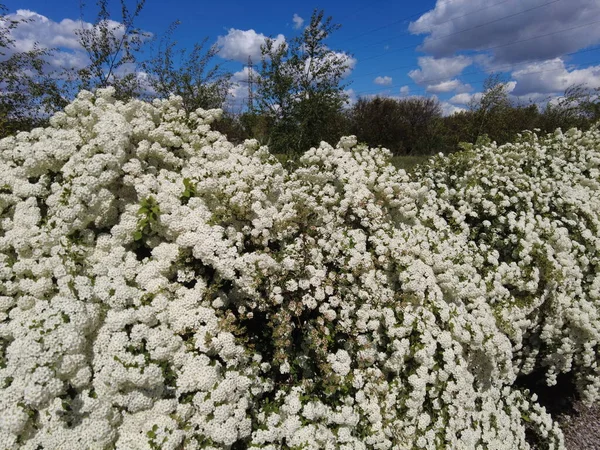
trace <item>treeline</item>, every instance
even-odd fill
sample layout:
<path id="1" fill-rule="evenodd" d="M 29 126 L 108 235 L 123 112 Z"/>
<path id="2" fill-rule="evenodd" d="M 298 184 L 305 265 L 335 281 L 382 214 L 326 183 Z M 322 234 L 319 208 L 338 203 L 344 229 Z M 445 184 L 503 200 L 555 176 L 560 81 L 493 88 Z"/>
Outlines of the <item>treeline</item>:
<path id="1" fill-rule="evenodd" d="M 581 86 L 570 87 L 560 101 L 549 101 L 542 107 L 535 104 L 516 104 L 510 100 L 506 84 L 497 76 L 490 76 L 484 84 L 483 95 L 470 103 L 467 110 L 445 117 L 440 103 L 436 98 L 416 97 L 397 98 L 383 97 L 360 98 L 350 106 L 344 79 L 351 66 L 351 56 L 332 49 L 324 43 L 340 26 L 321 11 L 315 10 L 308 25 L 296 36 L 282 43 L 268 38 L 262 48 L 262 60 L 246 64 L 247 78 L 242 81 L 247 98 L 232 98 L 233 76 L 217 58 L 219 49 L 204 39 L 189 49 L 180 49 L 172 38 L 178 23 L 173 23 L 163 37 L 152 39 L 135 25 L 146 0 L 139 0 L 131 11 L 122 0 L 120 26 L 111 18 L 108 0 L 100 0 L 94 27 L 77 30 L 78 39 L 87 56 L 88 63 L 82 67 L 58 67 L 50 61 L 57 50 L 37 48 L 24 52 L 18 52 L 9 32 L 26 20 L 8 20 L 5 7 L 0 4 L 0 137 L 46 125 L 51 114 L 64 108 L 81 89 L 92 90 L 113 85 L 119 100 L 165 98 L 172 94 L 182 96 L 185 110 L 223 108 L 227 114 L 215 127 L 235 143 L 253 137 L 279 154 L 297 155 L 322 141 L 335 142 L 343 135 L 355 134 L 361 142 L 390 149 L 396 155 L 425 155 L 458 150 L 460 142 L 474 143 L 483 138 L 505 143 L 526 128 L 547 131 L 575 126 L 585 129 L 600 118 L 599 90 L 591 91 Z"/>
<path id="2" fill-rule="evenodd" d="M 485 82 L 483 95 L 480 99 L 471 101 L 466 110 L 447 116 L 442 115 L 442 107 L 438 99 L 418 97 L 401 99 L 383 98 L 360 99 L 346 114 L 347 119 L 346 133 L 353 134 L 371 146 L 381 146 L 389 149 L 396 155 L 426 155 L 441 152 L 448 153 L 458 150 L 460 142 L 473 143 L 486 139 L 502 144 L 513 140 L 517 134 L 525 130 L 539 129 L 543 132 L 550 132 L 558 128 L 566 129 L 574 127 L 585 129 L 600 119 L 600 102 L 598 98 L 599 89 L 589 90 L 580 85 L 568 88 L 559 101 L 548 101 L 542 108 L 536 104 L 522 104 L 511 102 L 506 83 L 501 82 L 497 76 L 491 76 Z"/>

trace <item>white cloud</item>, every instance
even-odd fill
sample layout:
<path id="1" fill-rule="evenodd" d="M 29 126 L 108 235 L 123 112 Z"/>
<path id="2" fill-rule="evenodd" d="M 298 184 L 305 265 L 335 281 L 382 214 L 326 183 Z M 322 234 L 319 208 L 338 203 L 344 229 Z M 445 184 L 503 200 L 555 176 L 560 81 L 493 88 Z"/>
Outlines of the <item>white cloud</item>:
<path id="1" fill-rule="evenodd" d="M 342 75 L 342 78 L 345 78 L 349 76 L 356 65 L 358 61 L 353 57 L 349 55 L 344 52 L 330 52 L 325 59 L 313 62 L 309 57 L 305 62 L 305 74 L 307 74 L 311 71 L 318 71 L 320 67 L 324 65 L 327 61 L 331 63 L 335 66 L 342 65 L 347 66 Z"/>
<path id="2" fill-rule="evenodd" d="M 21 21 L 17 27 L 10 32 L 12 37 L 15 41 L 17 51 L 27 51 L 33 49 L 36 41 L 41 48 L 53 48 L 55 47 L 73 49 L 80 49 L 81 47 L 75 32 L 81 28 L 90 29 L 93 24 L 68 19 L 64 19 L 60 22 L 55 22 L 42 15 L 30 10 L 17 10 L 15 14 L 8 14 L 9 19 Z M 116 27 L 121 24 L 112 21 L 108 24 L 112 27 Z"/>
<path id="3" fill-rule="evenodd" d="M 423 34 L 427 35 L 420 49 L 437 57 L 449 56 L 458 51 L 491 49 L 496 63 L 508 63 L 549 59 L 593 45 L 600 42 L 600 27 L 592 24 L 594 18 L 600 17 L 600 2 L 596 0 L 580 0 L 558 1 L 542 6 L 545 2 L 538 0 L 521 0 L 517 2 L 501 2 L 492 6 L 488 0 L 455 0 L 451 2 L 437 2 L 434 8 L 409 25 L 409 31 L 415 34 Z M 510 46 L 515 40 L 520 42 Z"/>
<path id="4" fill-rule="evenodd" d="M 351 88 L 349 89 L 344 90 L 344 92 L 348 97 L 348 104 L 345 106 L 349 107 L 353 106 L 357 101 L 358 100 L 358 96 L 354 90 L 354 89 Z"/>
<path id="5" fill-rule="evenodd" d="M 79 42 L 77 31 L 82 30 L 90 30 L 94 27 L 92 23 L 65 18 L 58 23 L 33 11 L 25 9 L 20 9 L 15 13 L 6 15 L 8 19 L 19 21 L 18 26 L 10 31 L 10 36 L 14 41 L 14 48 L 8 49 L 7 56 L 14 52 L 23 52 L 31 50 L 36 46 L 43 49 L 56 49 L 48 61 L 52 68 L 81 68 L 89 64 L 89 58 Z M 123 24 L 109 19 L 108 24 L 109 29 L 114 30 L 115 37 L 120 38 L 124 32 Z"/>
<path id="6" fill-rule="evenodd" d="M 400 87 L 400 94 L 404 95 L 408 95 L 410 92 L 410 87 L 407 85 Z"/>
<path id="7" fill-rule="evenodd" d="M 348 77 L 354 69 L 357 63 L 357 59 L 350 55 L 344 52 L 333 52 L 333 58 L 337 61 L 346 65 L 346 68 L 343 74 L 343 78 Z"/>
<path id="8" fill-rule="evenodd" d="M 384 86 L 388 86 L 392 84 L 392 77 L 386 76 L 379 76 L 374 79 L 374 83 L 378 85 Z"/>
<path id="9" fill-rule="evenodd" d="M 520 96 L 532 94 L 547 94 L 564 92 L 568 87 L 578 84 L 582 84 L 591 88 L 600 87 L 600 66 L 592 66 L 581 69 L 569 69 L 561 58 L 549 60 L 530 64 L 519 70 L 512 72 L 512 77 L 517 82 L 513 94 Z"/>
<path id="10" fill-rule="evenodd" d="M 435 58 L 430 56 L 417 58 L 420 69 L 412 70 L 408 74 L 417 84 L 425 84 L 429 81 L 442 81 L 449 79 L 458 75 L 462 72 L 464 68 L 472 64 L 472 59 L 463 55 L 453 57 Z"/>
<path id="11" fill-rule="evenodd" d="M 293 15 L 294 29 L 299 29 L 303 26 L 304 22 L 304 19 L 297 14 L 296 13 Z"/>
<path id="12" fill-rule="evenodd" d="M 261 60 L 261 46 L 264 44 L 267 37 L 261 33 L 257 33 L 253 29 L 247 30 L 241 30 L 231 28 L 226 36 L 219 36 L 217 40 L 217 44 L 220 48 L 219 55 L 226 59 L 231 59 L 239 62 L 246 63 L 249 56 L 255 61 Z M 276 46 L 280 45 L 285 42 L 285 37 L 280 33 L 274 40 Z"/>
<path id="13" fill-rule="evenodd" d="M 513 80 L 505 83 L 505 90 L 507 94 L 511 94 L 515 89 L 517 85 L 517 82 Z"/>
<path id="14" fill-rule="evenodd" d="M 482 96 L 481 92 L 471 94 L 469 93 L 461 93 L 454 96 L 448 100 L 449 103 L 461 105 L 468 105 L 471 101 L 478 102 Z"/>
<path id="15" fill-rule="evenodd" d="M 461 112 L 466 111 L 466 109 L 464 108 L 458 107 L 448 102 L 441 102 L 440 105 L 441 105 L 442 113 L 443 116 L 448 116 Z"/>
<path id="16" fill-rule="evenodd" d="M 445 81 L 435 84 L 427 86 L 426 91 L 434 93 L 445 93 L 454 91 L 459 92 L 466 92 L 472 90 L 472 87 L 468 84 L 463 84 L 460 80 L 456 79 Z"/>
<path id="17" fill-rule="evenodd" d="M 226 102 L 226 109 L 233 111 L 241 111 L 248 103 L 248 82 L 251 71 L 248 66 L 244 66 L 240 71 L 233 73 L 231 80 L 231 84 Z M 258 76 L 255 68 L 252 72 L 253 79 Z"/>
<path id="18" fill-rule="evenodd" d="M 470 93 L 466 92 L 462 92 L 455 95 L 448 100 L 449 103 L 457 105 L 468 105 L 472 102 L 476 103 L 480 101 L 483 95 L 483 92 Z M 516 96 L 512 95 L 517 85 L 517 81 L 510 81 L 505 84 L 505 91 L 508 96 L 511 100 L 517 100 Z"/>
<path id="19" fill-rule="evenodd" d="M 232 76 L 232 81 L 235 82 L 246 82 L 250 79 L 250 73 L 255 80 L 258 75 L 257 71 L 255 68 L 251 70 L 248 66 L 244 66 L 242 70 L 235 72 Z"/>

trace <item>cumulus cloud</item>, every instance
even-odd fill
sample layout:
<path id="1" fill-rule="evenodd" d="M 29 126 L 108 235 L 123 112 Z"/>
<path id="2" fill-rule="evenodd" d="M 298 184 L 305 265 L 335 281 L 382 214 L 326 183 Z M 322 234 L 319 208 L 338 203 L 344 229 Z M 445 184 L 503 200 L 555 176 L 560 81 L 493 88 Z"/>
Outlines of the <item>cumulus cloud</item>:
<path id="1" fill-rule="evenodd" d="M 233 110 L 237 110 L 242 108 L 244 104 L 247 104 L 248 100 L 248 86 L 247 82 L 251 72 L 249 66 L 244 66 L 242 70 L 236 72 L 232 75 L 231 82 L 226 103 L 227 109 Z M 255 76 L 255 71 L 253 71 L 253 76 Z"/>
<path id="2" fill-rule="evenodd" d="M 472 58 L 462 55 L 452 57 L 436 58 L 429 56 L 417 58 L 420 69 L 412 70 L 408 74 L 417 84 L 426 84 L 430 81 L 444 81 L 452 78 L 460 74 L 464 68 L 472 64 Z"/>
<path id="3" fill-rule="evenodd" d="M 407 85 L 400 87 L 400 94 L 404 95 L 408 95 L 410 92 L 410 87 Z"/>
<path id="4" fill-rule="evenodd" d="M 304 19 L 297 14 L 296 13 L 293 15 L 294 29 L 299 29 L 303 26 L 304 22 Z"/>
<path id="5" fill-rule="evenodd" d="M 386 76 L 379 76 L 374 79 L 374 83 L 378 85 L 384 86 L 388 86 L 392 84 L 392 77 Z"/>
<path id="6" fill-rule="evenodd" d="M 458 107 L 448 102 L 441 102 L 440 105 L 441 105 L 442 113 L 443 116 L 450 116 L 457 113 L 466 111 L 466 109 L 461 107 Z"/>
<path id="7" fill-rule="evenodd" d="M 21 22 L 14 29 L 10 30 L 10 36 L 14 43 L 14 47 L 7 50 L 7 57 L 14 52 L 24 52 L 32 50 L 36 47 L 44 49 L 56 49 L 48 62 L 53 69 L 64 68 L 81 68 L 89 64 L 89 58 L 79 42 L 77 31 L 94 29 L 92 23 L 65 18 L 58 23 L 36 12 L 25 9 L 19 9 L 15 13 L 7 14 L 7 19 Z M 125 30 L 123 24 L 109 19 L 107 24 L 117 38 L 121 38 Z M 152 36 L 148 33 L 146 40 Z"/>
<path id="8" fill-rule="evenodd" d="M 462 93 L 455 95 L 448 100 L 449 103 L 461 105 L 467 105 L 472 102 L 478 102 L 481 98 L 483 94 L 480 92 L 470 94 L 472 93 Z"/>
<path id="9" fill-rule="evenodd" d="M 239 62 L 246 63 L 249 56 L 255 61 L 261 60 L 261 47 L 265 42 L 267 36 L 252 29 L 246 30 L 232 29 L 229 30 L 227 35 L 218 37 L 217 44 L 220 48 L 219 55 L 224 58 L 234 60 Z M 280 33 L 274 40 L 276 46 L 285 43 L 285 37 Z"/>
<path id="10" fill-rule="evenodd" d="M 470 93 L 466 92 L 462 92 L 455 95 L 448 100 L 449 103 L 457 105 L 468 105 L 472 102 L 476 103 L 480 101 L 484 94 L 482 92 Z M 504 90 L 508 97 L 513 100 L 516 100 L 516 98 L 513 94 L 517 85 L 517 81 L 509 81 L 504 84 Z"/>
<path id="11" fill-rule="evenodd" d="M 505 83 L 505 92 L 509 94 L 513 92 L 515 90 L 517 83 L 516 81 L 509 81 Z"/>
<path id="12" fill-rule="evenodd" d="M 596 0 L 578 0 L 560 1 L 520 0 L 517 7 L 514 2 L 501 2 L 491 7 L 488 0 L 456 0 L 451 2 L 438 1 L 434 8 L 409 25 L 409 31 L 414 34 L 423 34 L 427 35 L 420 49 L 437 57 L 446 57 L 458 51 L 490 49 L 497 63 L 513 63 L 525 61 L 546 60 L 593 45 L 600 42 L 600 27 L 591 24 L 595 18 L 600 17 L 600 2 Z"/>
<path id="13" fill-rule="evenodd" d="M 469 84 L 463 84 L 460 80 L 456 79 L 445 81 L 435 84 L 427 86 L 426 91 L 433 93 L 445 93 L 454 91 L 457 92 L 467 92 L 473 89 Z"/>
<path id="14" fill-rule="evenodd" d="M 346 106 L 349 107 L 353 106 L 357 101 L 358 100 L 358 96 L 354 89 L 350 88 L 351 89 L 345 89 L 344 92 L 347 96 L 348 98 L 348 102 Z"/>
<path id="15" fill-rule="evenodd" d="M 546 94 L 563 92 L 570 86 L 578 84 L 584 85 L 590 88 L 600 87 L 600 66 L 591 66 L 586 68 L 569 70 L 564 61 L 560 58 L 556 58 L 551 60 L 530 64 L 519 70 L 512 72 L 512 77 L 516 82 L 516 87 L 513 94 L 520 96 L 534 93 L 539 94 Z"/>
<path id="16" fill-rule="evenodd" d="M 32 50 L 36 44 L 42 48 L 59 48 L 75 50 L 81 49 L 76 32 L 81 29 L 91 29 L 93 24 L 69 19 L 64 19 L 59 22 L 55 22 L 42 15 L 30 10 L 17 10 L 15 14 L 8 14 L 7 19 L 21 21 L 17 27 L 10 31 L 11 38 L 15 40 L 16 50 L 20 52 Z M 117 22 L 110 21 L 108 25 L 112 28 L 117 28 L 120 24 Z"/>
<path id="17" fill-rule="evenodd" d="M 357 63 L 357 59 L 350 55 L 344 52 L 334 52 L 330 54 L 332 59 L 333 59 L 337 62 L 343 63 L 346 67 L 346 68 L 343 74 L 343 78 L 348 77 L 354 69 Z"/>

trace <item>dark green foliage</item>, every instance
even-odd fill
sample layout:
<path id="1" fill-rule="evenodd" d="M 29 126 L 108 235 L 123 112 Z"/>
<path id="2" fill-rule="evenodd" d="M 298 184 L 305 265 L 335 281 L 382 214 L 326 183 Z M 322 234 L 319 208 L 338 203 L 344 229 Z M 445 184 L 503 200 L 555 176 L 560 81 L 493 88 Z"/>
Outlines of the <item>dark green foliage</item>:
<path id="1" fill-rule="evenodd" d="M 253 130 L 246 121 L 246 117 L 250 115 L 249 113 L 239 114 L 234 114 L 226 112 L 220 120 L 212 124 L 211 128 L 225 135 L 229 141 L 235 144 L 241 144 L 244 140 L 252 138 L 258 139 L 260 142 L 264 142 L 264 135 L 262 138 L 257 134 Z M 255 117 L 263 117 L 257 115 Z"/>
<path id="2" fill-rule="evenodd" d="M 197 193 L 195 184 L 188 178 L 184 178 L 183 183 L 185 188 L 183 194 L 182 192 L 181 198 L 182 204 L 186 204 L 188 203 L 190 198 L 196 196 Z M 140 210 L 141 212 L 141 207 Z"/>
<path id="3" fill-rule="evenodd" d="M 371 99 L 359 99 L 350 112 L 350 134 L 355 134 L 360 142 L 365 142 L 372 146 L 381 146 L 390 150 L 396 155 L 414 154 L 418 155 L 427 154 L 436 150 L 439 144 L 439 129 L 441 124 L 442 112 L 439 101 L 431 98 L 413 98 L 400 100 L 389 98 L 376 97 Z"/>
<path id="4" fill-rule="evenodd" d="M 349 112 L 348 117 L 350 123 L 349 134 L 355 134 L 360 142 L 364 142 L 370 146 L 382 146 L 392 151 L 394 155 L 429 155 L 441 152 L 451 153 L 463 147 L 462 143 L 473 144 L 479 142 L 494 141 L 500 145 L 514 140 L 517 134 L 525 130 L 539 129 L 543 132 L 552 132 L 559 127 L 565 130 L 575 127 L 585 130 L 600 119 L 599 89 L 591 90 L 578 85 L 568 88 L 558 101 L 549 101 L 541 111 L 536 104 L 516 104 L 510 100 L 507 84 L 493 74 L 485 81 L 482 99 L 470 102 L 469 109 L 443 118 L 439 102 L 430 98 L 411 98 L 403 100 L 376 97 L 369 99 L 360 99 Z"/>
<path id="5" fill-rule="evenodd" d="M 160 213 L 160 209 L 158 204 L 154 198 L 151 196 L 142 200 L 137 215 L 141 217 L 138 221 L 137 228 L 134 234 L 134 240 L 139 241 L 150 234 L 153 230 L 153 227 L 157 224 Z M 191 188 L 191 184 L 188 186 Z M 186 192 L 188 187 L 186 186 Z M 184 198 L 185 196 L 185 190 L 184 192 Z"/>

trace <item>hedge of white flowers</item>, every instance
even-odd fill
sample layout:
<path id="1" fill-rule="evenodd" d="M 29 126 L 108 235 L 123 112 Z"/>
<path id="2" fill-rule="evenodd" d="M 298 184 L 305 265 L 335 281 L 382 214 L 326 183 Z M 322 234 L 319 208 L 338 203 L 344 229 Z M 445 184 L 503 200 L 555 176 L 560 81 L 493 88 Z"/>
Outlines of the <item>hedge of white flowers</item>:
<path id="1" fill-rule="evenodd" d="M 527 133 L 515 144 L 482 146 L 456 156 L 439 157 L 413 177 L 390 165 L 390 152 L 358 145 L 353 137 L 343 138 L 335 148 L 325 143 L 305 153 L 295 170 L 287 170 L 255 140 L 236 146 L 209 127 L 221 112 L 200 110 L 186 116 L 178 97 L 152 103 L 115 101 L 111 88 L 93 94 L 84 91 L 45 128 L 0 140 L 0 448 L 39 449 L 512 449 L 529 448 L 533 438 L 543 448 L 564 449 L 562 431 L 530 391 L 518 387 L 519 376 L 542 372 L 551 386 L 563 372 L 573 374 L 579 394 L 588 404 L 598 400 L 600 392 L 600 131 L 571 131 L 543 138 Z"/>

